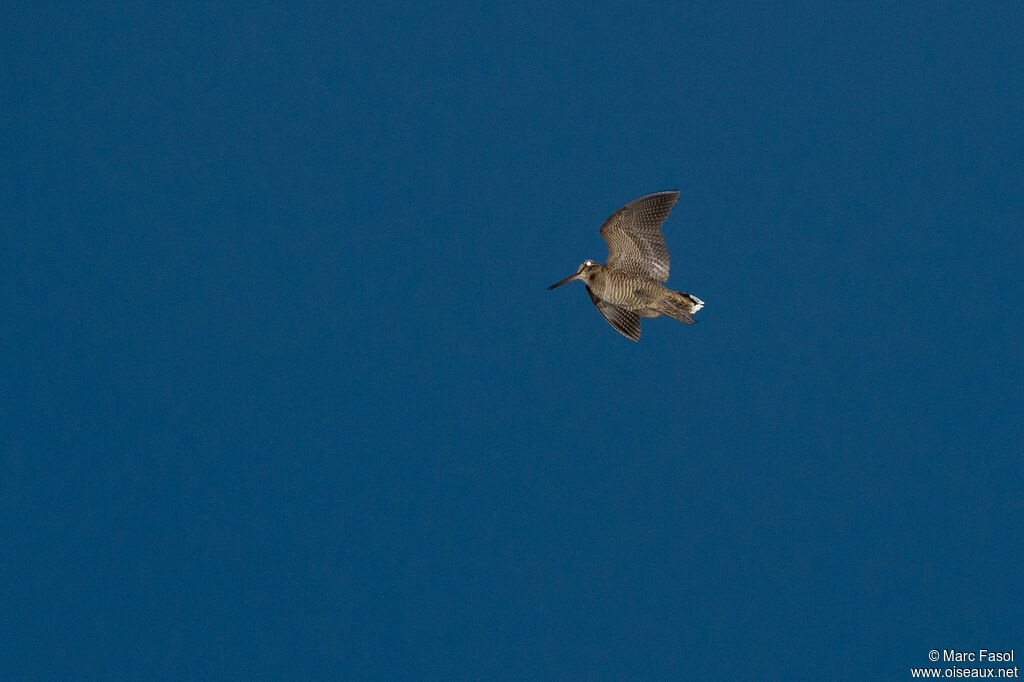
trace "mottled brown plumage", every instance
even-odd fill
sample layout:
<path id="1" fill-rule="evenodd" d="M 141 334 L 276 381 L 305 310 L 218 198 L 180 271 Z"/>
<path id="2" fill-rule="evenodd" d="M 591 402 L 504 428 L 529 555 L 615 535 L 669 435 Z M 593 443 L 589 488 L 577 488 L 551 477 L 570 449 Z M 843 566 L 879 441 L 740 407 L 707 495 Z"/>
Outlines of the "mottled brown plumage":
<path id="1" fill-rule="evenodd" d="M 605 265 L 589 260 L 583 262 L 574 274 L 548 287 L 553 289 L 575 279 L 583 280 L 591 300 L 605 319 L 618 331 L 631 340 L 638 341 L 641 333 L 640 318 L 667 315 L 686 323 L 695 324 L 692 315 L 703 307 L 704 302 L 690 294 L 669 289 L 662 284 L 669 276 L 670 259 L 660 227 L 679 197 L 679 191 L 664 191 L 638 198 L 613 213 L 601 227 L 600 234 L 609 246 L 609 255 Z"/>

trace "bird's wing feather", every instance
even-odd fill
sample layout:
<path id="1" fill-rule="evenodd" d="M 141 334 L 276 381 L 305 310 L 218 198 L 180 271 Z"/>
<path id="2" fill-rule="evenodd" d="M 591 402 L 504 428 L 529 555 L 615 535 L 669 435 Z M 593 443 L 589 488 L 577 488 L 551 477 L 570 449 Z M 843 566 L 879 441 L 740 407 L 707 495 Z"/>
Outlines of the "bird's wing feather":
<path id="1" fill-rule="evenodd" d="M 669 278 L 670 259 L 663 235 L 660 227 L 680 196 L 679 191 L 664 191 L 640 197 L 614 212 L 600 228 L 600 234 L 609 246 L 609 256 L 606 266 L 624 271 L 631 274 L 644 276 L 663 282 Z"/>
<path id="2" fill-rule="evenodd" d="M 641 320 L 638 314 L 619 307 L 605 301 L 596 296 L 588 285 L 586 289 L 592 301 L 607 322 L 623 335 L 635 342 L 639 340 L 641 333 Z"/>

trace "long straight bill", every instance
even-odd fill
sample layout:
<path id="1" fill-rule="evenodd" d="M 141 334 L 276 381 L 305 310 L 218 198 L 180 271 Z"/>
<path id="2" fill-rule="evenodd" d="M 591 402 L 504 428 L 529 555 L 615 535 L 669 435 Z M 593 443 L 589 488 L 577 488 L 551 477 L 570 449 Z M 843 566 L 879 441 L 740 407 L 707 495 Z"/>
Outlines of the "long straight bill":
<path id="1" fill-rule="evenodd" d="M 551 285 L 546 289 L 550 290 L 556 288 L 565 284 L 573 280 L 577 277 L 579 273 L 575 273 L 569 276 L 562 280 Z"/>

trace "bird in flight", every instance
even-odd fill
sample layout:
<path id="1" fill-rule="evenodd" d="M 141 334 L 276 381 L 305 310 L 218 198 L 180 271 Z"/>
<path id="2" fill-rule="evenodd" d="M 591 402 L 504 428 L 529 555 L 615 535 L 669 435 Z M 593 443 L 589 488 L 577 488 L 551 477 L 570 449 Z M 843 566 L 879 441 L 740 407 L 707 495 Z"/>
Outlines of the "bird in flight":
<path id="1" fill-rule="evenodd" d="M 619 332 L 634 342 L 639 340 L 641 333 L 641 316 L 650 318 L 666 315 L 685 323 L 694 324 L 693 315 L 704 306 L 704 302 L 692 294 L 672 290 L 660 284 L 668 279 L 670 261 L 661 226 L 681 194 L 677 191 L 662 191 L 638 198 L 614 212 L 600 228 L 600 234 L 609 247 L 608 261 L 603 264 L 588 259 L 582 263 L 574 274 L 548 287 L 550 290 L 577 279 L 584 281 L 588 295 L 606 321 Z"/>

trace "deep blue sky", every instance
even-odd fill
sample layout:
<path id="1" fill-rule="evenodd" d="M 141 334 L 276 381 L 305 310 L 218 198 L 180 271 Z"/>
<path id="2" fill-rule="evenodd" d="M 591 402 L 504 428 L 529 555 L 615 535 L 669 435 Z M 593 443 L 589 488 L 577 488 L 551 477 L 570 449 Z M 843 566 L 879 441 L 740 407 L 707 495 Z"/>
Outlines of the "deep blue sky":
<path id="1" fill-rule="evenodd" d="M 1024 286 L 1024 11 L 1018 3 L 565 4 L 327 4 L 138 2 L 9 7 L 2 23 L 2 334 L 0 670 L 5 678 L 549 679 L 906 678 L 932 648 L 1023 648 L 1021 561 L 1024 544 Z M 597 228 L 612 211 L 635 197 L 668 188 L 682 193 L 664 228 L 674 265 L 669 283 L 708 302 L 693 328 L 665 318 L 647 321 L 638 345 L 604 323 L 578 282 L 549 293 L 544 287 L 607 253 Z"/>

